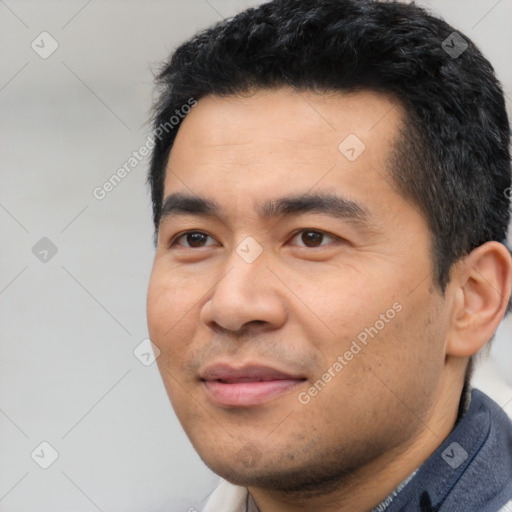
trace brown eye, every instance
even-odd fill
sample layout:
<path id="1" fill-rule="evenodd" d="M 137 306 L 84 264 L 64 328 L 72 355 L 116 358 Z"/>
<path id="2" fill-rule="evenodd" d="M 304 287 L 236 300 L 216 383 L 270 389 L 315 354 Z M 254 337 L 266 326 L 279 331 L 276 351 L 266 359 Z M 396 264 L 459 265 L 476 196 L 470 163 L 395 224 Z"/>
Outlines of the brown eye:
<path id="1" fill-rule="evenodd" d="M 314 229 L 304 229 L 298 232 L 292 237 L 291 244 L 301 247 L 308 247 L 313 249 L 317 247 L 322 247 L 333 242 L 340 239 L 335 236 L 328 233 Z"/>
<path id="2" fill-rule="evenodd" d="M 321 247 L 334 242 L 340 238 L 329 234 L 322 231 L 309 229 L 298 231 L 292 238 L 291 244 L 301 247 L 314 248 Z"/>
<path id="3" fill-rule="evenodd" d="M 315 231 L 306 231 L 301 234 L 301 239 L 305 246 L 310 247 L 315 247 L 320 246 L 322 242 L 324 237 L 323 233 Z"/>
<path id="4" fill-rule="evenodd" d="M 207 235 L 206 235 L 202 233 L 190 233 L 186 235 L 186 237 L 187 243 L 192 247 L 199 247 L 203 246 L 207 239 Z"/>
<path id="5" fill-rule="evenodd" d="M 191 248 L 200 248 L 211 245 L 214 243 L 213 239 L 208 235 L 204 233 L 200 232 L 189 232 L 183 234 L 176 239 L 174 243 L 181 246 Z"/>

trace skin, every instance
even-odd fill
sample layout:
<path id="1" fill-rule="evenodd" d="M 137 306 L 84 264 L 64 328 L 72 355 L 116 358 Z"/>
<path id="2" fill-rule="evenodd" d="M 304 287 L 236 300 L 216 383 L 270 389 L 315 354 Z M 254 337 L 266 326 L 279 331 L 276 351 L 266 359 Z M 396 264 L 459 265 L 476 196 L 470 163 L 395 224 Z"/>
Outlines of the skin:
<path id="1" fill-rule="evenodd" d="M 167 391 L 180 422 L 200 456 L 212 470 L 235 484 L 247 486 L 261 511 L 369 511 L 433 453 L 450 432 L 455 422 L 468 358 L 490 339 L 503 315 L 512 280 L 510 256 L 502 245 L 490 241 L 456 264 L 444 296 L 432 281 L 431 234 L 421 211 L 398 194 L 389 173 L 389 155 L 404 116 L 401 107 L 390 99 L 373 92 L 319 94 L 282 88 L 237 96 L 202 98 L 181 125 L 167 165 L 164 198 L 176 192 L 213 200 L 220 206 L 215 215 L 193 213 L 168 215 L 162 219 L 147 302 L 150 337 L 162 352 L 157 361 Z M 220 406 L 212 400 L 198 374 L 206 365 L 222 360 L 234 365 L 266 364 L 304 379 L 289 390 L 255 406 Z M 269 218 L 259 214 L 264 202 L 307 193 L 335 194 L 358 204 L 366 214 L 364 221 L 315 211 Z M 375 324 L 395 303 L 401 308 L 306 405 L 298 400 L 351 346 L 361 332 Z M 348 134 L 355 134 L 366 146 L 358 158 L 350 162 L 337 148 Z M 255 262 L 247 263 L 235 249 L 250 235 L 263 250 Z M 187 231 L 205 233 L 192 248 Z M 318 232 L 306 236 L 300 230 Z"/>

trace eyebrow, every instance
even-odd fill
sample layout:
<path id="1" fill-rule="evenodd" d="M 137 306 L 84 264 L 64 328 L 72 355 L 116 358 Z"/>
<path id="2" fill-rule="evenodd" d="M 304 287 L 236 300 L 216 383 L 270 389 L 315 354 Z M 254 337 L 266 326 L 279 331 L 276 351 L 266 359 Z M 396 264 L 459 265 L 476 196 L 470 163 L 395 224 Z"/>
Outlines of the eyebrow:
<path id="1" fill-rule="evenodd" d="M 258 213 L 261 217 L 269 219 L 309 213 L 316 213 L 325 214 L 333 217 L 360 223 L 369 223 L 370 213 L 366 207 L 354 201 L 332 193 L 306 193 L 267 201 L 258 206 Z M 212 216 L 222 217 L 222 209 L 213 199 L 182 193 L 175 193 L 166 197 L 163 203 L 161 211 L 161 220 L 178 215 Z"/>
<path id="2" fill-rule="evenodd" d="M 308 193 L 306 194 L 281 198 L 263 203 L 260 210 L 260 214 L 264 217 L 269 218 L 288 216 L 292 215 L 310 213 L 319 213 L 347 220 L 364 222 L 369 220 L 370 214 L 367 208 L 356 202 L 338 195 L 322 193 Z"/>
<path id="3" fill-rule="evenodd" d="M 177 215 L 191 215 L 214 216 L 221 210 L 215 201 L 201 197 L 182 193 L 175 193 L 166 197 L 163 203 L 161 211 L 161 220 Z"/>

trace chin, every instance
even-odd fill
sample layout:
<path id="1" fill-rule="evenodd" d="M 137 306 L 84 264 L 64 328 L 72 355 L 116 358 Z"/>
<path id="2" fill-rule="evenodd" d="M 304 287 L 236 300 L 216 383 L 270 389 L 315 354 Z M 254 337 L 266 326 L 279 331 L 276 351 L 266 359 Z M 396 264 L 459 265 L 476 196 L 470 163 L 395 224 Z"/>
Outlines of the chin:
<path id="1" fill-rule="evenodd" d="M 202 460 L 212 471 L 232 484 L 240 486 L 272 490 L 278 492 L 306 497 L 320 496 L 337 488 L 344 481 L 348 481 L 355 468 L 346 466 L 341 459 L 320 457 L 313 461 L 298 461 L 295 454 L 282 455 L 274 453 L 275 457 L 266 457 L 253 443 L 247 443 L 237 451 L 223 450 L 207 457 L 201 455 Z"/>

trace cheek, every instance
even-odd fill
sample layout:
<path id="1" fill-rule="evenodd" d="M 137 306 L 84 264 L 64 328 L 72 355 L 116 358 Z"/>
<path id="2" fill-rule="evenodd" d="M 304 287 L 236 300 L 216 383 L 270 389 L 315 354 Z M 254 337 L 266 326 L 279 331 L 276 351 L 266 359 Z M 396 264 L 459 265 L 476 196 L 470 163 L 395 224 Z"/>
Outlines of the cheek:
<path id="1" fill-rule="evenodd" d="M 412 414 L 412 419 L 422 417 L 438 386 L 444 364 L 443 345 L 444 333 L 434 318 L 436 314 L 436 307 L 427 293 L 418 292 L 418 297 L 405 297 L 401 302 L 403 309 L 379 334 L 372 342 L 369 352 L 370 363 L 377 378 L 376 384 L 386 388 L 397 400 L 396 405 L 402 407 L 404 415 Z"/>
<path id="2" fill-rule="evenodd" d="M 179 408 L 188 395 L 187 375 L 184 374 L 186 359 L 189 353 L 189 345 L 194 327 L 198 323 L 193 321 L 194 305 L 197 301 L 190 288 L 175 282 L 166 271 L 162 272 L 158 268 L 154 268 L 149 282 L 147 297 L 147 317 L 149 336 L 151 340 L 161 351 L 156 361 L 167 393 L 174 408 Z"/>
<path id="3" fill-rule="evenodd" d="M 308 329 L 311 339 L 320 337 L 325 348 L 328 344 L 334 350 L 343 352 L 348 349 L 351 341 L 357 339 L 359 335 L 364 341 L 366 331 L 373 328 L 378 321 L 378 331 L 387 331 L 394 318 L 401 316 L 393 308 L 398 294 L 390 282 L 379 288 L 379 281 L 373 278 L 371 272 L 363 273 L 336 267 L 327 272 L 303 274 L 297 277 L 292 285 L 295 295 L 296 315 L 303 327 Z M 381 324 L 380 315 L 386 315 L 387 323 Z"/>
<path id="4" fill-rule="evenodd" d="M 147 312 L 148 326 L 150 337 L 161 349 L 180 339 L 182 334 L 183 327 L 187 325 L 187 317 L 192 311 L 198 299 L 193 279 L 183 281 L 176 278 L 172 273 L 155 265 L 149 282 L 147 297 Z"/>

